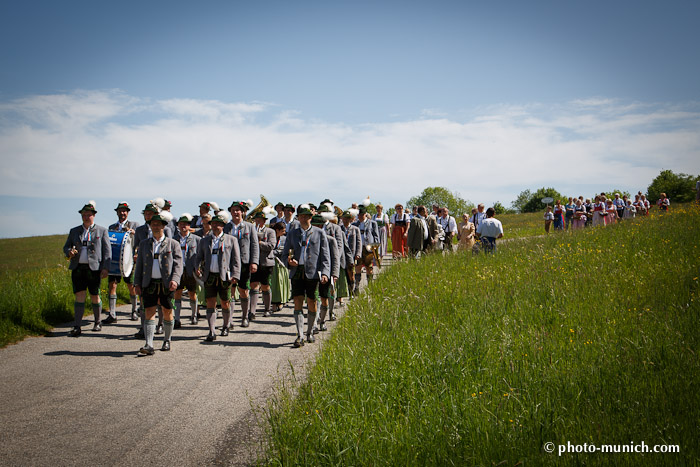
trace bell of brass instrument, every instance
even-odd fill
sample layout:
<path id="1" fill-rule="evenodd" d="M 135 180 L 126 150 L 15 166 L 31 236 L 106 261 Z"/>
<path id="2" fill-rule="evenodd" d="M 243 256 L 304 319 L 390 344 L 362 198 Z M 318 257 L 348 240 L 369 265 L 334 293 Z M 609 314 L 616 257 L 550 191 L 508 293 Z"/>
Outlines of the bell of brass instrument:
<path id="1" fill-rule="evenodd" d="M 248 214 L 245 219 L 248 222 L 252 222 L 253 216 L 258 212 L 262 212 L 265 208 L 270 207 L 272 207 L 266 198 L 261 193 L 260 197 L 261 199 L 257 206 L 251 210 Z"/>

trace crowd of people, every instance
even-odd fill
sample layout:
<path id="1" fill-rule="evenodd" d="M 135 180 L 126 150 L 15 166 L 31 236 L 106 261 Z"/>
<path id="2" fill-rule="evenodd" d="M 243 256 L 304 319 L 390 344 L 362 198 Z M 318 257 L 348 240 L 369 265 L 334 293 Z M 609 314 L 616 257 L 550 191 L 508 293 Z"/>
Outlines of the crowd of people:
<path id="1" fill-rule="evenodd" d="M 615 193 L 613 198 L 608 198 L 605 192 L 595 196 L 593 200 L 581 196 L 577 198 L 569 197 L 567 203 L 562 205 L 561 200 L 557 199 L 553 207 L 548 205 L 544 214 L 545 232 L 549 234 L 552 227 L 556 230 L 571 230 L 579 229 L 589 226 L 603 226 L 618 222 L 624 219 L 632 219 L 639 215 L 644 216 L 648 215 L 652 205 L 645 195 L 640 191 L 635 196 L 633 201 L 626 195 Z M 670 206 L 670 201 L 665 193 L 661 193 L 659 199 L 656 203 L 656 207 L 661 211 L 667 211 Z"/>

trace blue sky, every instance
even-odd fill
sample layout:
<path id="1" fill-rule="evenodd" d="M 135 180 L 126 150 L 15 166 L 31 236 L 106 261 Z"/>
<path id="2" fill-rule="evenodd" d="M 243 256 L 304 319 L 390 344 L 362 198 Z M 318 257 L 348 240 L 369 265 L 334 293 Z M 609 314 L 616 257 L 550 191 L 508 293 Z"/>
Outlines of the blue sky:
<path id="1" fill-rule="evenodd" d="M 194 211 L 201 200 L 258 199 L 258 193 L 292 202 L 317 201 L 329 196 L 343 205 L 370 196 L 387 204 L 406 200 L 428 186 L 444 186 L 475 202 L 510 204 L 521 190 L 550 185 L 567 194 L 587 194 L 611 188 L 643 190 L 661 169 L 700 174 L 700 35 L 698 2 L 567 1 L 205 2 L 24 2 L 0 4 L 0 217 L 20 220 L 0 229 L 0 237 L 63 232 L 79 221 L 73 205 L 92 198 L 109 205 L 126 198 L 139 205 L 159 195 L 179 201 L 175 212 Z M 30 206 L 32 198 L 52 215 L 51 222 L 33 223 L 32 209 L 21 212 L 11 206 Z M 112 217 L 102 210 L 97 221 L 106 225 Z"/>

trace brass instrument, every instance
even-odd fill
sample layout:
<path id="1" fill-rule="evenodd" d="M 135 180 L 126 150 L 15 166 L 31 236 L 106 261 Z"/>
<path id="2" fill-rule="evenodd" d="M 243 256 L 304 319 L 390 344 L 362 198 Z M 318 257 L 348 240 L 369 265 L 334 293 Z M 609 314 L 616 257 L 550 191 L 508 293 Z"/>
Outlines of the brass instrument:
<path id="1" fill-rule="evenodd" d="M 261 193 L 260 197 L 261 199 L 257 206 L 251 210 L 248 214 L 245 219 L 248 222 L 252 222 L 252 219 L 254 215 L 258 212 L 262 212 L 265 208 L 270 207 L 272 207 L 266 198 Z"/>
<path id="2" fill-rule="evenodd" d="M 340 207 L 336 206 L 334 206 L 334 209 L 335 213 L 339 220 L 342 218 L 343 211 Z"/>

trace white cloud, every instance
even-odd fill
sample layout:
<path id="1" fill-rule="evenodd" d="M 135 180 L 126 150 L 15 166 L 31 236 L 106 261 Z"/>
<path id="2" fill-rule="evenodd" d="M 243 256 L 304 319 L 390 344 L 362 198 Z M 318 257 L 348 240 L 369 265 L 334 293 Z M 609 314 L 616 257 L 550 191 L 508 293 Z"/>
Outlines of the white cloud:
<path id="1" fill-rule="evenodd" d="M 697 109 L 620 103 L 610 99 L 589 99 L 554 106 L 498 107 L 465 122 L 427 110 L 422 114 L 433 118 L 399 122 L 355 125 L 304 120 L 297 112 L 282 110 L 265 103 L 230 103 L 184 99 L 174 99 L 152 102 L 116 92 L 83 91 L 62 95 L 29 97 L 0 104 L 1 195 L 86 198 L 101 197 L 150 199 L 156 193 L 177 198 L 190 191 L 196 198 L 226 200 L 255 197 L 259 193 L 303 193 L 315 198 L 358 199 L 368 194 L 387 203 L 406 200 L 428 186 L 446 186 L 471 200 L 511 202 L 521 190 L 551 185 L 563 192 L 577 192 L 582 187 L 643 189 L 662 168 L 693 173 L 700 173 L 700 113 Z"/>

